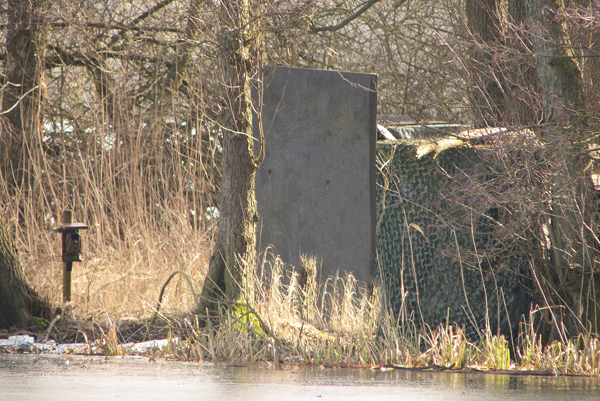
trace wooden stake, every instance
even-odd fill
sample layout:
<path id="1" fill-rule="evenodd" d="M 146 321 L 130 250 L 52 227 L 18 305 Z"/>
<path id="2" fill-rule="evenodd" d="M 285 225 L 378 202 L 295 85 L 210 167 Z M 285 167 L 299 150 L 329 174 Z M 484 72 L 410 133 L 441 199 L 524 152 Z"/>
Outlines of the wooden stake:
<path id="1" fill-rule="evenodd" d="M 63 302 L 67 303 L 72 301 L 72 266 L 73 262 L 63 262 Z M 71 224 L 73 221 L 73 214 L 71 210 L 64 210 L 62 216 L 61 222 L 64 224 Z M 63 244 L 64 242 L 64 232 L 63 234 Z"/>

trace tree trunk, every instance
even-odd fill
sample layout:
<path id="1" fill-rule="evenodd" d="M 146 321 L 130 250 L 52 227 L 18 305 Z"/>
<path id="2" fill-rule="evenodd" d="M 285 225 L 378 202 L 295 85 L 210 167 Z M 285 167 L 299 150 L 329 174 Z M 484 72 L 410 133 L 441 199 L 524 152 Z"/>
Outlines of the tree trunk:
<path id="1" fill-rule="evenodd" d="M 39 297 L 31 287 L 26 282 L 24 273 L 18 257 L 17 250 L 13 242 L 6 224 L 2 216 L 0 214 L 0 329 L 5 329 L 13 327 L 18 328 L 27 328 L 32 325 L 34 316 L 41 317 L 48 317 L 50 314 L 50 305 Z"/>
<path id="2" fill-rule="evenodd" d="M 8 0 L 8 17 L 6 45 L 6 59 L 4 71 L 4 86 L 2 96 L 2 123 L 0 141 L 0 181 L 4 181 L 11 191 L 27 187 L 28 150 L 26 145 L 28 141 L 41 139 L 44 65 L 47 29 L 46 15 L 48 4 L 47 0 Z M 14 245 L 4 220 L 0 215 L 0 328 L 18 327 L 25 328 L 32 324 L 32 316 L 49 316 L 50 305 L 45 301 L 41 300 L 32 288 L 28 286 Z"/>
<path id="3" fill-rule="evenodd" d="M 34 138 L 40 133 L 42 116 L 41 111 L 43 92 L 44 63 L 47 31 L 46 15 L 48 4 L 47 0 L 8 0 L 8 17 L 6 47 L 7 56 L 4 70 L 5 78 L 5 86 L 3 91 L 2 108 L 5 118 L 0 139 L 0 168 L 5 180 L 9 186 L 20 185 L 24 178 L 24 170 L 27 157 L 26 150 L 23 145 L 26 138 Z"/>
<path id="4" fill-rule="evenodd" d="M 584 110 L 583 104 L 581 74 L 574 57 L 575 56 L 566 31 L 565 21 L 563 20 L 564 6 L 563 0 L 528 0 L 526 4 L 526 13 L 532 32 L 532 40 L 541 88 L 545 122 L 557 122 L 567 125 L 567 121 L 561 121 L 562 117 L 569 115 L 578 118 Z"/>
<path id="5" fill-rule="evenodd" d="M 531 35 L 526 29 L 526 19 L 525 0 L 509 0 L 507 6 L 506 42 L 505 61 L 503 68 L 506 86 L 508 120 L 505 124 L 518 128 L 525 126 L 533 126 L 541 120 L 542 113 L 539 99 L 540 85 L 531 50 Z"/>
<path id="6" fill-rule="evenodd" d="M 598 255 L 594 240 L 598 206 L 591 180 L 586 169 L 589 161 L 586 155 L 587 138 L 586 119 L 581 72 L 577 64 L 564 19 L 564 4 L 562 0 L 527 0 L 526 8 L 541 89 L 540 93 L 546 127 L 539 133 L 549 141 L 563 141 L 564 164 L 553 180 L 554 184 L 549 194 L 549 223 L 538 229 L 547 231 L 549 239 L 549 267 L 536 269 L 532 272 L 540 277 L 539 285 L 553 318 L 557 334 L 564 340 L 567 335 L 573 335 L 590 328 L 589 323 L 596 321 L 598 296 L 594 295 L 594 259 Z"/>
<path id="7" fill-rule="evenodd" d="M 258 221 L 257 206 L 255 195 L 255 177 L 257 165 L 252 134 L 252 117 L 251 78 L 257 62 L 258 31 L 250 21 L 250 0 L 223 0 L 220 17 L 221 27 L 219 42 L 219 64 L 223 87 L 224 111 L 221 121 L 223 129 L 222 184 L 218 204 L 219 214 L 219 232 L 198 308 L 199 313 L 215 311 L 217 301 L 234 302 L 244 302 L 251 301 L 249 279 L 256 266 L 256 226 Z"/>
<path id="8" fill-rule="evenodd" d="M 499 0 L 466 0 L 465 6 L 468 26 L 472 47 L 469 60 L 473 86 L 470 93 L 474 116 L 474 124 L 476 128 L 494 126 L 498 126 L 500 121 L 504 120 L 506 103 L 502 73 L 498 70 L 499 64 L 491 61 L 495 58 L 494 53 L 502 36 L 502 15 Z"/>
<path id="9" fill-rule="evenodd" d="M 475 127 L 501 126 L 518 128 L 535 124 L 539 121 L 539 109 L 538 105 L 539 81 L 534 67 L 530 61 L 530 37 L 523 27 L 526 18 L 524 0 L 510 0 L 507 5 L 503 0 L 467 0 L 465 4 L 468 28 L 472 44 L 469 60 L 472 86 L 470 92 L 471 103 L 473 110 Z"/>
<path id="10" fill-rule="evenodd" d="M 587 115 L 590 120 L 594 122 L 596 126 L 600 124 L 600 9 L 596 0 L 574 0 L 579 7 L 580 12 L 584 17 L 576 21 L 578 24 L 575 29 L 575 34 L 579 36 L 579 41 L 582 51 L 581 55 L 582 57 L 584 87 L 586 110 Z"/>

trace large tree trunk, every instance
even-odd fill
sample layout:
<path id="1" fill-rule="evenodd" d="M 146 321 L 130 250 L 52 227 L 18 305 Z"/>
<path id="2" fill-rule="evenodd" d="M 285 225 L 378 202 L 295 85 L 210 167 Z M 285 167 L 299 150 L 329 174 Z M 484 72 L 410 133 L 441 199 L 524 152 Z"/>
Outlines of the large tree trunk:
<path id="1" fill-rule="evenodd" d="M 504 63 L 502 71 L 505 78 L 508 120 L 504 123 L 510 127 L 519 128 L 523 126 L 533 126 L 541 120 L 542 113 L 539 99 L 540 85 L 531 50 L 531 35 L 526 29 L 527 16 L 525 9 L 525 0 L 509 0 L 507 6 L 506 37 Z"/>
<path id="2" fill-rule="evenodd" d="M 223 131 L 222 183 L 218 206 L 220 215 L 218 237 L 201 296 L 198 312 L 215 311 L 216 301 L 235 302 L 245 302 L 251 299 L 250 287 L 248 281 L 256 266 L 256 225 L 258 221 L 257 206 L 255 196 L 255 177 L 257 165 L 252 134 L 252 100 L 251 96 L 252 74 L 257 62 L 257 31 L 250 21 L 250 7 L 249 0 L 225 0 L 222 2 L 219 63 L 224 92 L 224 113 L 221 120 Z"/>
<path id="3" fill-rule="evenodd" d="M 5 180 L 9 186 L 21 185 L 25 177 L 24 172 L 27 155 L 27 150 L 23 146 L 26 138 L 35 138 L 40 132 L 42 121 L 41 109 L 43 92 L 44 63 L 47 31 L 46 15 L 48 4 L 47 0 L 8 0 L 8 17 L 6 47 L 7 57 L 4 70 L 5 78 L 2 102 L 2 110 L 6 119 L 2 125 L 2 135 L 0 139 L 0 168 Z"/>
<path id="4" fill-rule="evenodd" d="M 578 6 L 581 17 L 573 16 L 577 25 L 575 25 L 575 35 L 578 36 L 578 43 L 581 47 L 581 56 L 586 109 L 587 116 L 593 123 L 596 126 L 600 125 L 600 8 L 597 1 L 593 0 L 575 0 L 574 3 Z"/>
<path id="5" fill-rule="evenodd" d="M 584 111 L 581 73 L 575 60 L 573 50 L 566 29 L 564 18 L 564 4 L 562 0 L 527 0 L 526 5 L 526 13 L 532 32 L 531 36 L 535 55 L 539 78 L 542 89 L 541 93 L 544 110 L 544 122 L 558 122 L 566 126 L 569 121 L 561 121 L 562 117 L 567 116 L 578 119 Z"/>
<path id="6" fill-rule="evenodd" d="M 14 245 L 6 224 L 2 216 L 0 214 L 0 329 L 5 329 L 13 327 L 18 328 L 27 328 L 31 326 L 33 322 L 33 317 L 48 317 L 50 313 L 50 305 L 39 297 L 31 287 L 27 284 L 23 270 L 18 257 L 17 250 Z"/>
<path id="7" fill-rule="evenodd" d="M 528 175 L 533 181 L 524 180 L 520 183 L 534 193 L 540 193 L 540 202 L 534 205 L 537 217 L 527 214 L 519 215 L 524 232 L 519 233 L 521 238 L 530 237 L 529 241 L 521 245 L 527 250 L 532 274 L 551 324 L 547 340 L 558 337 L 563 339 L 587 329 L 598 330 L 600 296 L 594 274 L 598 250 L 595 237 L 597 226 L 597 201 L 588 170 L 587 144 L 590 136 L 587 124 L 582 75 L 568 33 L 563 0 L 509 0 L 507 4 L 500 0 L 466 0 L 466 11 L 469 30 L 475 43 L 471 55 L 471 70 L 474 83 L 471 98 L 475 109 L 475 125 L 503 125 L 509 127 L 536 126 L 536 132 L 548 148 L 555 147 L 561 151 L 554 154 L 546 153 L 546 160 L 531 160 Z M 524 205 L 514 204 L 514 210 L 522 210 Z"/>
<path id="8" fill-rule="evenodd" d="M 598 297 L 595 293 L 593 272 L 595 259 L 598 255 L 594 237 L 597 215 L 597 202 L 587 168 L 589 161 L 585 152 L 589 135 L 586 128 L 586 116 L 581 73 L 567 33 L 564 17 L 564 4 L 562 0 L 527 0 L 526 11 L 532 34 L 532 40 L 540 85 L 545 127 L 538 132 L 549 141 L 563 140 L 564 163 L 553 179 L 554 184 L 548 195 L 549 223 L 539 228 L 547 232 L 549 253 L 548 266 L 533 266 L 532 273 L 538 277 L 538 285 L 548 308 L 552 312 L 556 333 L 564 339 L 568 334 L 573 335 L 590 328 L 597 330 Z"/>
<path id="9" fill-rule="evenodd" d="M 27 173 L 29 156 L 27 144 L 41 139 L 44 64 L 47 28 L 46 15 L 48 4 L 47 0 L 8 0 L 8 17 L 6 45 L 6 59 L 4 71 L 4 86 L 2 96 L 2 121 L 0 141 L 0 181 L 7 185 L 11 192 L 20 188 L 25 191 L 30 185 Z M 0 215 L 0 328 L 19 327 L 29 327 L 32 323 L 32 316 L 48 316 L 50 308 L 49 304 L 39 298 L 32 288 L 28 286 L 13 243 L 5 222 Z"/>

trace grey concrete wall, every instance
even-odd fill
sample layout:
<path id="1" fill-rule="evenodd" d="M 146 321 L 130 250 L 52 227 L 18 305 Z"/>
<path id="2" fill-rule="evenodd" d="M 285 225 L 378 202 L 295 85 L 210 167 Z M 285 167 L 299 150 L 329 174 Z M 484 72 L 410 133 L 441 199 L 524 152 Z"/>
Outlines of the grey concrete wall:
<path id="1" fill-rule="evenodd" d="M 265 141 L 266 158 L 257 172 L 256 193 L 260 218 L 259 245 L 262 249 L 271 244 L 286 263 L 300 265 L 300 254 L 313 255 L 321 264 L 323 269 L 319 273 L 321 280 L 341 270 L 352 272 L 358 280 L 369 281 L 373 277 L 375 254 L 375 160 L 376 134 L 376 75 L 279 67 L 266 76 L 261 115 Z"/>

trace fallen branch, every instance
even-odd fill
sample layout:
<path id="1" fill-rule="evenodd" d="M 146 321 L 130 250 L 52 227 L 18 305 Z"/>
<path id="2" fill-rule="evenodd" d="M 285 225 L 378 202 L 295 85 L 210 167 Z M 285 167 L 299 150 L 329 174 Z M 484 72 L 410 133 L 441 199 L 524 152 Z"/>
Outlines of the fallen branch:
<path id="1" fill-rule="evenodd" d="M 506 128 L 496 127 L 487 127 L 489 128 L 470 129 L 462 131 L 460 133 L 430 142 L 417 146 L 413 152 L 414 158 L 419 159 L 425 156 L 435 159 L 440 152 L 452 148 L 456 148 L 468 145 L 472 145 L 476 142 L 484 140 L 503 134 L 510 133 L 513 135 L 524 135 L 529 136 L 533 135 L 533 131 L 529 129 L 524 129 L 516 131 L 512 131 Z"/>

